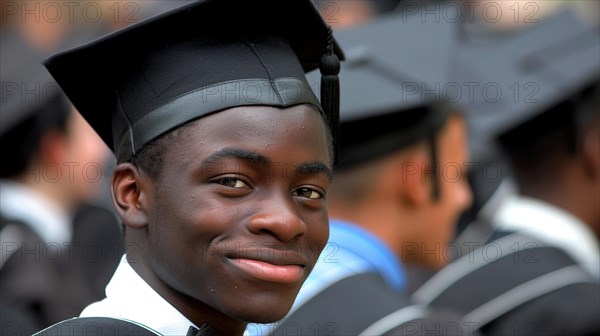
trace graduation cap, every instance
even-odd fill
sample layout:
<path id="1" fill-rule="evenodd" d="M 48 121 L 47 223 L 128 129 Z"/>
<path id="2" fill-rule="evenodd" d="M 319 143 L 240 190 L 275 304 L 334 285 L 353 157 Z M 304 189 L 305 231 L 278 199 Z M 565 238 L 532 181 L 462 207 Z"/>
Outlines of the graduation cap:
<path id="1" fill-rule="evenodd" d="M 47 115 L 52 113 L 59 114 L 65 114 L 69 106 L 60 88 L 54 81 L 40 62 L 43 58 L 42 54 L 32 49 L 19 35 L 12 33 L 2 34 L 1 42 L 2 44 L 0 61 L 1 67 L 0 78 L 1 82 L 0 137 L 5 135 L 26 120 L 42 114 Z"/>
<path id="2" fill-rule="evenodd" d="M 43 49 L 38 47 L 26 38 L 21 26 L 12 27 L 8 26 L 2 33 L 0 37 L 0 62 L 1 66 L 0 77 L 2 84 L 0 93 L 1 97 L 0 121 L 0 136 L 5 135 L 26 120 L 37 116 L 41 118 L 41 124 L 45 124 L 44 118 L 54 114 L 65 115 L 71 107 L 61 88 L 54 80 L 42 63 L 42 62 L 51 52 L 46 45 Z M 73 47 L 107 32 L 102 25 L 96 25 L 92 27 L 79 27 L 61 32 L 62 36 L 51 49 L 55 51 Z M 51 123 L 46 122 L 48 126 L 52 127 Z"/>
<path id="3" fill-rule="evenodd" d="M 341 95 L 340 108 L 340 140 L 339 169 L 346 169 L 378 158 L 398 150 L 417 141 L 433 137 L 445 122 L 447 114 L 436 106 L 443 101 L 442 88 L 449 79 L 449 68 L 458 31 L 455 24 L 448 21 L 422 20 L 420 15 L 404 16 L 397 12 L 380 16 L 374 21 L 336 33 L 336 38 L 347 55 L 340 74 Z M 317 80 L 318 73 L 310 73 L 308 77 L 311 84 Z M 432 141 L 433 152 L 436 141 Z"/>
<path id="4" fill-rule="evenodd" d="M 65 126 L 71 107 L 60 88 L 52 79 L 40 62 L 43 56 L 34 50 L 19 36 L 11 32 L 3 32 L 0 41 L 2 48 L 0 48 L 0 79 L 1 83 L 0 106 L 0 147 L 3 153 L 7 158 L 0 168 L 0 177 L 13 177 L 22 173 L 30 162 L 34 154 L 38 152 L 40 142 L 44 134 L 52 129 L 61 129 Z"/>
<path id="5" fill-rule="evenodd" d="M 302 104 L 311 104 L 324 113 L 335 137 L 337 121 L 338 96 L 337 74 L 342 53 L 334 40 L 330 29 L 309 0 L 299 1 L 262 0 L 258 1 L 206 0 L 186 5 L 115 32 L 81 47 L 66 51 L 47 59 L 45 65 L 78 110 L 113 151 L 119 162 L 127 161 L 149 142 L 189 121 L 223 110 L 238 106 L 263 105 L 286 107 Z M 305 72 L 318 68 L 323 72 L 323 105 L 319 103 L 306 81 Z"/>
<path id="6" fill-rule="evenodd" d="M 466 112 L 475 156 L 485 151 L 496 139 L 569 101 L 577 98 L 582 91 L 600 80 L 600 31 L 598 27 L 585 21 L 570 8 L 566 8 L 525 29 L 503 37 L 491 39 L 486 43 L 485 39 L 474 41 L 465 39 L 461 45 L 455 80 L 460 83 L 469 83 L 473 91 L 468 95 L 464 95 L 457 105 Z"/>

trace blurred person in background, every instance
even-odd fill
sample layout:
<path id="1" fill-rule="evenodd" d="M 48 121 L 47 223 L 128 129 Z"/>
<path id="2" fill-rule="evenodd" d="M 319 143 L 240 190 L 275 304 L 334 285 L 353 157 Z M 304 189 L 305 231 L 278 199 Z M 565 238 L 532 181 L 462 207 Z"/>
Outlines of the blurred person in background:
<path id="1" fill-rule="evenodd" d="M 44 327 L 77 313 L 87 305 L 103 296 L 104 287 L 115 269 L 123 249 L 121 234 L 115 215 L 98 201 L 105 161 L 108 157 L 108 150 L 84 119 L 74 110 L 40 62 L 52 51 L 91 37 L 103 30 L 76 29 L 81 27 L 75 22 L 49 20 L 39 11 L 44 2 L 3 2 L 3 26 L 0 38 L 2 96 L 0 134 L 0 143 L 4 157 L 0 170 L 0 237 L 2 245 L 0 264 L 0 298 L 2 335 L 28 335 Z M 21 16 L 22 6 L 29 6 L 27 15 Z"/>
<path id="2" fill-rule="evenodd" d="M 469 334 L 468 325 L 460 325 L 450 312 L 429 311 L 411 303 L 406 292 L 404 265 L 408 263 L 424 264 L 436 269 L 444 265 L 443 246 L 453 237 L 455 224 L 459 214 L 470 205 L 471 196 L 464 177 L 451 181 L 442 174 L 451 163 L 452 179 L 463 174 L 461 163 L 468 160 L 464 119 L 438 106 L 440 94 L 429 95 L 438 83 L 446 81 L 457 35 L 456 25 L 448 23 L 421 22 L 417 17 L 405 23 L 399 15 L 380 17 L 374 21 L 339 32 L 337 36 L 347 55 L 340 74 L 341 90 L 341 127 L 340 160 L 329 197 L 330 223 L 330 238 L 317 265 L 304 285 L 290 313 L 276 325 L 249 325 L 248 334 L 269 334 L 273 335 L 300 334 L 378 335 L 383 334 L 419 334 L 433 331 L 436 335 Z M 317 79 L 309 74 L 312 85 Z"/>
<path id="3" fill-rule="evenodd" d="M 488 162 L 507 160 L 511 171 L 499 184 L 481 180 L 480 190 L 495 184 L 494 192 L 481 193 L 487 200 L 465 232 L 476 228 L 484 234 L 461 240 L 472 245 L 462 256 L 438 272 L 413 294 L 413 299 L 417 302 L 440 308 L 449 308 L 462 312 L 464 321 L 475 323 L 488 335 L 595 335 L 600 333 L 600 288 L 598 283 L 600 267 L 597 231 L 600 222 L 599 193 L 600 152 L 599 121 L 600 38 L 597 25 L 588 23 L 572 10 L 563 8 L 526 29 L 486 40 L 481 35 L 472 41 L 466 34 L 457 69 L 457 81 L 479 83 L 472 101 L 458 103 L 467 110 L 471 125 L 480 135 L 478 139 L 496 149 L 488 155 Z M 504 89 L 504 94 L 492 99 L 481 90 L 487 82 Z"/>

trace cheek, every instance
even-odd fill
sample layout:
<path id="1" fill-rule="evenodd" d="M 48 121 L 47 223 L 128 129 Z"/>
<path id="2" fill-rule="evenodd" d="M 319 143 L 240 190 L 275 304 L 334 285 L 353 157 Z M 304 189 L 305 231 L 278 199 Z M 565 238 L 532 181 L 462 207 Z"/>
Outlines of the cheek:
<path id="1" fill-rule="evenodd" d="M 327 213 L 328 212 L 324 211 L 314 216 L 316 217 L 308 225 L 307 240 L 310 245 L 309 247 L 313 255 L 315 263 L 326 244 L 329 238 L 329 222 Z"/>
<path id="2" fill-rule="evenodd" d="M 440 176 L 440 206 L 443 213 L 445 223 L 451 221 L 455 221 L 458 216 L 472 204 L 472 197 L 468 182 L 468 173 L 464 170 L 465 154 L 465 150 L 459 150 L 462 146 L 457 148 L 451 148 L 446 155 L 442 156 Z M 457 146 L 463 145 L 460 142 Z"/>
<path id="3" fill-rule="evenodd" d="M 204 301 L 209 299 L 208 289 L 218 287 L 219 275 L 221 271 L 218 259 L 220 250 L 228 247 L 219 245 L 219 241 L 231 236 L 235 228 L 235 223 L 239 223 L 239 210 L 235 208 L 218 207 L 197 197 L 188 197 L 166 199 L 162 197 L 156 200 L 161 205 L 155 210 L 155 215 L 150 224 L 148 257 L 151 261 L 153 269 L 162 280 L 178 291 Z"/>
<path id="4" fill-rule="evenodd" d="M 457 220 L 464 207 L 460 204 L 464 201 L 458 200 L 461 187 L 459 182 L 452 182 L 442 180 L 440 184 L 440 198 L 431 210 L 433 219 L 429 226 L 433 226 L 430 231 L 431 237 L 437 243 L 444 245 L 448 243 L 452 240 L 456 225 Z"/>
<path id="5" fill-rule="evenodd" d="M 157 202 L 156 215 L 154 219 L 154 232 L 157 239 L 163 241 L 169 239 L 180 245 L 182 250 L 193 245 L 195 250 L 207 250 L 212 240 L 228 233 L 239 221 L 240 207 L 229 207 L 217 204 L 208 197 L 200 197 L 199 193 L 189 192 L 190 188 L 184 189 L 179 194 L 187 195 L 183 197 L 161 197 Z"/>
<path id="6" fill-rule="evenodd" d="M 443 209 L 439 209 L 438 214 L 434 220 L 434 223 L 431 223 L 432 228 L 430 231 L 431 235 L 429 239 L 433 241 L 437 244 L 445 244 L 449 242 L 452 238 L 452 233 L 454 229 L 454 219 L 453 212 L 447 206 Z"/>

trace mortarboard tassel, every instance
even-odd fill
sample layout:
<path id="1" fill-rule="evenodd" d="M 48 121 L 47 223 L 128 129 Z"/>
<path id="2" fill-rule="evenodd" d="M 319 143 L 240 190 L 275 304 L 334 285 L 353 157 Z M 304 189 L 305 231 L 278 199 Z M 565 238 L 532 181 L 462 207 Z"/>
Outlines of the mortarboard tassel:
<path id="1" fill-rule="evenodd" d="M 338 75 L 340 71 L 340 62 L 338 56 L 334 53 L 333 34 L 331 27 L 328 27 L 327 49 L 326 54 L 322 56 L 321 61 L 319 66 L 321 74 L 321 103 L 324 110 L 328 125 L 331 131 L 334 150 L 334 166 L 338 164 L 339 134 L 339 109 L 340 103 L 339 80 Z"/>

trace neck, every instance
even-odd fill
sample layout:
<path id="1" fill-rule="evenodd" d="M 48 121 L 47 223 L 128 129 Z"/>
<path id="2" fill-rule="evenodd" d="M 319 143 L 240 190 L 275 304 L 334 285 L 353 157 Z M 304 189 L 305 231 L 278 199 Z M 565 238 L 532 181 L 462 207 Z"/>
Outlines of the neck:
<path id="1" fill-rule="evenodd" d="M 142 279 L 162 297 L 194 324 L 199 327 L 207 323 L 220 335 L 243 335 L 246 328 L 246 323 L 227 316 L 201 301 L 180 292 L 170 286 L 157 277 L 155 273 L 148 267 L 148 263 L 142 260 L 130 263 L 131 266 Z M 126 230 L 126 236 L 135 235 L 131 230 Z M 134 244 L 126 244 L 126 246 L 140 246 L 137 242 Z"/>
<path id="2" fill-rule="evenodd" d="M 399 241 L 403 238 L 401 221 L 398 221 L 398 214 L 395 207 L 390 206 L 390 200 L 386 200 L 382 199 L 378 200 L 374 199 L 369 200 L 365 199 L 363 202 L 349 206 L 332 202 L 329 208 L 330 217 L 349 222 L 362 228 L 368 231 L 384 243 L 400 260 L 401 256 L 401 250 Z"/>

